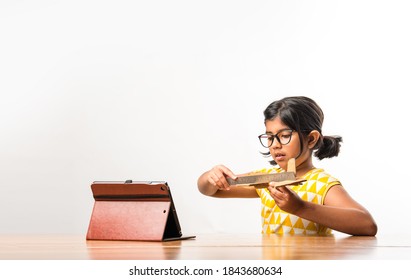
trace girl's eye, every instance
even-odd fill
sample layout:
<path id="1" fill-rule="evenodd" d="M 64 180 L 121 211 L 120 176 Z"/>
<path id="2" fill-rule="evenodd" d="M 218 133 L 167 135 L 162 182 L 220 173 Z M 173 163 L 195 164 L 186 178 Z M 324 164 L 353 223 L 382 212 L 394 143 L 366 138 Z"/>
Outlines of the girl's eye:
<path id="1" fill-rule="evenodd" d="M 289 139 L 291 136 L 291 134 L 287 134 L 289 133 L 285 134 L 281 134 L 279 137 L 282 139 Z"/>

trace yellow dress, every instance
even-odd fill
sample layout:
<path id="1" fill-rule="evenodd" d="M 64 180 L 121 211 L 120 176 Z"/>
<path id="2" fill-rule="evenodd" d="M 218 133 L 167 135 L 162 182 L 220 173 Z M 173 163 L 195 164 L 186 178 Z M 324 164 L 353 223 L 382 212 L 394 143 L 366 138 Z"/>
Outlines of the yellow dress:
<path id="1" fill-rule="evenodd" d="M 262 233 L 293 234 L 330 234 L 332 230 L 324 226 L 285 212 L 278 207 L 266 188 L 256 189 L 256 190 L 261 199 L 262 205 L 261 211 L 262 223 Z M 303 177 L 306 181 L 300 185 L 290 186 L 303 200 L 318 204 L 324 204 L 324 199 L 329 189 L 333 186 L 340 184 L 338 180 L 326 173 L 325 173 L 323 169 L 313 169 L 305 174 Z M 282 169 L 278 168 L 271 168 L 258 171 L 254 173 L 269 173 L 282 172 Z"/>

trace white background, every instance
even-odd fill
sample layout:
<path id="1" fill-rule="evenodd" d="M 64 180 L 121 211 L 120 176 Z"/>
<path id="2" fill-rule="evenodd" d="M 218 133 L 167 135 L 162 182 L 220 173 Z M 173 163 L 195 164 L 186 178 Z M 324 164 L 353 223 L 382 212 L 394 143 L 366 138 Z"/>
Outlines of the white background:
<path id="1" fill-rule="evenodd" d="M 169 181 L 184 234 L 260 232 L 260 203 L 258 199 L 215 199 L 201 195 L 196 187 L 197 176 L 221 162 L 238 174 L 268 166 L 268 159 L 261 156 L 257 136 L 264 131 L 262 112 L 271 101 L 290 95 L 306 95 L 316 100 L 325 112 L 324 135 L 343 135 L 344 142 L 339 157 L 315 162 L 341 181 L 351 195 L 371 212 L 379 225 L 379 235 L 411 232 L 411 224 L 407 216 L 411 209 L 408 163 L 410 157 L 409 102 L 411 69 L 410 4 L 406 1 L 223 1 L 95 1 L 10 1 L 1 0 L 0 8 L 0 233 L 55 233 L 86 234 L 93 203 L 90 185 L 94 180 L 164 180 Z"/>

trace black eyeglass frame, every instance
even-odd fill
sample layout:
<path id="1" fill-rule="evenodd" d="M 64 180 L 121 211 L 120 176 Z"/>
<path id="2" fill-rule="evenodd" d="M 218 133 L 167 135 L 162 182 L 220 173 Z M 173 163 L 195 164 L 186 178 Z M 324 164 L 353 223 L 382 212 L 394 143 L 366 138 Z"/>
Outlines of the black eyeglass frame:
<path id="1" fill-rule="evenodd" d="M 274 137 L 281 145 L 285 145 L 289 144 L 292 138 L 292 133 L 296 131 L 292 129 L 284 129 L 282 130 L 281 130 L 275 134 L 269 134 L 265 133 L 258 136 L 259 139 L 262 146 L 266 148 L 269 148 L 273 145 L 274 141 Z M 284 132 L 286 131 L 290 132 L 290 136 L 286 143 L 283 143 L 278 135 Z M 264 145 L 262 138 L 264 138 L 265 135 L 267 139 L 272 142 L 268 145 L 269 146 Z"/>

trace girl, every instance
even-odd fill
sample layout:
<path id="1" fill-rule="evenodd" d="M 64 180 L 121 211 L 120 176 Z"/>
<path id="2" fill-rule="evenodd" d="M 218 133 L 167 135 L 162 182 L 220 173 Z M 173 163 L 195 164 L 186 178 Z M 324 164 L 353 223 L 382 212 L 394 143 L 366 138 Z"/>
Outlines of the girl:
<path id="1" fill-rule="evenodd" d="M 302 96 L 296 97 L 287 97 L 272 103 L 264 110 L 266 132 L 259 136 L 261 144 L 270 151 L 265 154 L 272 157 L 271 164 L 275 166 L 269 169 L 265 169 L 249 174 L 280 172 L 287 170 L 287 164 L 289 159 L 295 158 L 296 172 L 296 177 L 306 179 L 304 183 L 297 185 L 276 187 L 275 182 L 271 182 L 267 188 L 239 187 L 229 185 L 225 178 L 229 177 L 235 180 L 237 177 L 230 169 L 223 165 L 218 165 L 201 175 L 198 180 L 198 189 L 202 194 L 215 197 L 251 198 L 260 197 L 262 204 L 262 233 L 330 234 L 332 229 L 352 235 L 365 235 L 374 236 L 377 232 L 377 225 L 368 211 L 351 197 L 336 178 L 332 177 L 322 169 L 314 167 L 312 159 L 313 155 L 320 159 L 333 157 L 339 155 L 341 136 L 323 136 L 322 132 L 323 114 L 322 110 L 312 99 Z"/>

